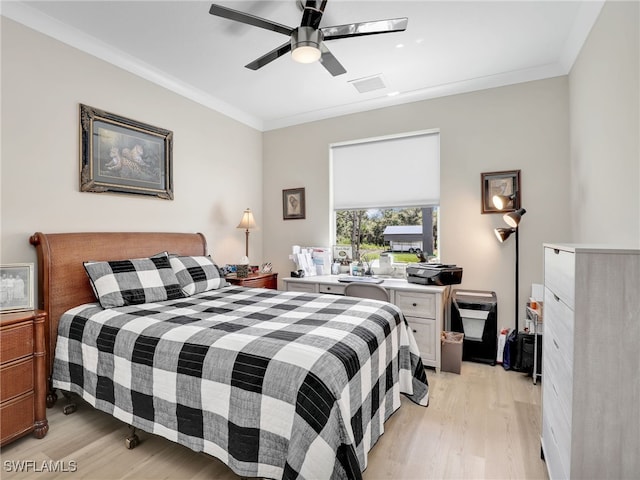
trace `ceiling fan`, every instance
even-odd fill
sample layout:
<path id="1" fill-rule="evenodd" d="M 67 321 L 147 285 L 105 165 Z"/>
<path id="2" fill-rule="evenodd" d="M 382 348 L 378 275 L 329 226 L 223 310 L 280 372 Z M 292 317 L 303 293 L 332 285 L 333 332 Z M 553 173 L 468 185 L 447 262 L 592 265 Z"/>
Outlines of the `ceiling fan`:
<path id="1" fill-rule="evenodd" d="M 346 73 L 345 69 L 324 44 L 326 41 L 359 36 L 405 31 L 408 22 L 408 18 L 400 18 L 354 23 L 320 28 L 320 23 L 328 0 L 317 1 L 313 0 L 307 0 L 303 7 L 303 13 L 300 26 L 294 28 L 219 5 L 212 4 L 209 11 L 210 14 L 276 32 L 290 37 L 290 40 L 248 64 L 244 67 L 254 70 L 261 68 L 276 59 L 291 51 L 293 59 L 301 63 L 311 63 L 319 60 L 326 69 L 334 76 Z"/>

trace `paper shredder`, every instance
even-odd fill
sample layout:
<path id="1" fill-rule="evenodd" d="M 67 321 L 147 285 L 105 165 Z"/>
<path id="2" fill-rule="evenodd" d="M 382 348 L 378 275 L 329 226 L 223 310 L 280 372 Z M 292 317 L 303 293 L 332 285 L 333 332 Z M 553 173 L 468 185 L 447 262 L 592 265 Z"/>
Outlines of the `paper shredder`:
<path id="1" fill-rule="evenodd" d="M 471 290 L 454 290 L 452 294 L 451 315 L 451 330 L 464 333 L 463 350 L 463 360 L 468 360 L 495 365 L 497 350 L 497 298 L 495 292 Z"/>

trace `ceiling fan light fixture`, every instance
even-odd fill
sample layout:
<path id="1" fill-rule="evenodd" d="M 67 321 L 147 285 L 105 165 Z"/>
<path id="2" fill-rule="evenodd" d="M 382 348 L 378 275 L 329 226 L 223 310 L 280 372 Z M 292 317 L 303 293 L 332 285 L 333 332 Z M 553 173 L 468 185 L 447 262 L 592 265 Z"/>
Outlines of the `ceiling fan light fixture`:
<path id="1" fill-rule="evenodd" d="M 321 57 L 321 53 L 319 49 L 313 46 L 297 46 L 292 52 L 292 57 L 296 62 L 305 64 L 317 62 Z"/>
<path id="2" fill-rule="evenodd" d="M 309 27 L 298 27 L 293 33 L 291 37 L 291 43 L 292 57 L 296 62 L 303 63 L 312 63 L 318 61 L 321 57 L 321 52 L 320 47 L 322 40 L 322 32 Z"/>

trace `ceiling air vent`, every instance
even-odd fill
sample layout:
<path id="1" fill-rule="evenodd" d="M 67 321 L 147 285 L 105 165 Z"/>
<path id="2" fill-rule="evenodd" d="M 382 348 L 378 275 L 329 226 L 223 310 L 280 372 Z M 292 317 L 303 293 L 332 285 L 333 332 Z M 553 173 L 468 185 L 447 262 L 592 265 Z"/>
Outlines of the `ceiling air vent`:
<path id="1" fill-rule="evenodd" d="M 357 89 L 359 93 L 366 93 L 372 91 L 387 88 L 382 78 L 381 73 L 376 75 L 362 78 L 350 81 L 350 83 Z"/>

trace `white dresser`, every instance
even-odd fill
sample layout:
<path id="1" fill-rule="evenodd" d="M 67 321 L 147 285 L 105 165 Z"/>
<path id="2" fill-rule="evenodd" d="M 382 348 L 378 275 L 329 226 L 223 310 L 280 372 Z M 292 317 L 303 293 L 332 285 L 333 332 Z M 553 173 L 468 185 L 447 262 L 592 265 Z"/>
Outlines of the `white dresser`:
<path id="1" fill-rule="evenodd" d="M 542 448 L 550 479 L 586 478 L 609 479 L 640 478 L 640 250 L 611 248 L 585 245 L 544 244 L 544 332 L 543 366 Z"/>
<path id="2" fill-rule="evenodd" d="M 439 373 L 441 364 L 441 337 L 450 288 L 446 286 L 426 286 L 409 283 L 403 279 L 385 279 L 381 285 L 389 291 L 390 297 L 390 302 L 399 306 L 412 329 L 421 354 L 422 361 L 425 366 L 434 367 Z M 299 278 L 283 278 L 285 290 L 292 291 L 315 293 L 324 293 L 344 295 L 345 283 L 338 282 L 338 276 L 332 275 L 324 275 Z"/>

